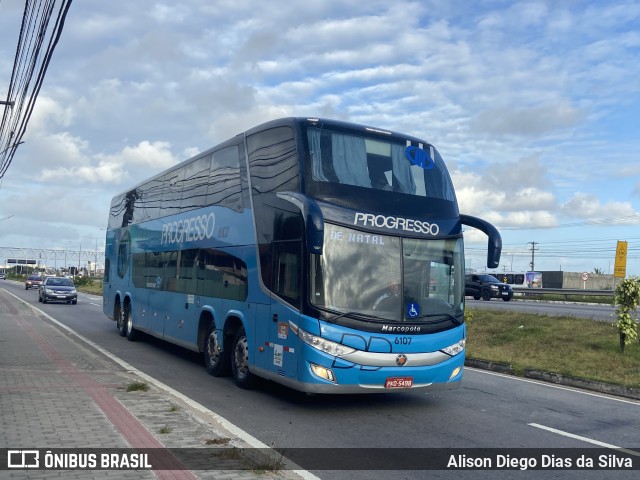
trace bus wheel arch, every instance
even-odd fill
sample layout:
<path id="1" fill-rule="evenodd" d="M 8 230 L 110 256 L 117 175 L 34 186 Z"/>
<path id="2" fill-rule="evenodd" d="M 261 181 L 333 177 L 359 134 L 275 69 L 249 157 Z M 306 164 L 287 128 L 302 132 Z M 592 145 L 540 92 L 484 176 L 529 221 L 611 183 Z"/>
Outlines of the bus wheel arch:
<path id="1" fill-rule="evenodd" d="M 220 345 L 220 341 L 216 331 L 216 325 L 215 320 L 211 312 L 206 311 L 201 314 L 199 328 L 199 347 L 204 354 L 205 367 L 208 373 L 213 376 L 218 377 L 227 375 L 230 371 L 230 348 L 226 345 Z"/>

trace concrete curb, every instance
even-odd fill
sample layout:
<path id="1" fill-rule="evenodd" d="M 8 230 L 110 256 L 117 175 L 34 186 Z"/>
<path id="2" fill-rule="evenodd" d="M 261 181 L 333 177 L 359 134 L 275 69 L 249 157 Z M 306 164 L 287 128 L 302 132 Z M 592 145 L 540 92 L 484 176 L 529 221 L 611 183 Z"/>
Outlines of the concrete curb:
<path id="1" fill-rule="evenodd" d="M 471 358 L 467 358 L 464 365 L 474 368 L 482 369 L 515 376 L 521 376 L 532 379 L 596 392 L 628 398 L 636 400 L 640 400 L 640 389 L 579 378 L 560 374 L 552 372 L 548 372 L 532 369 L 525 369 L 522 375 L 518 375 L 511 365 Z"/>

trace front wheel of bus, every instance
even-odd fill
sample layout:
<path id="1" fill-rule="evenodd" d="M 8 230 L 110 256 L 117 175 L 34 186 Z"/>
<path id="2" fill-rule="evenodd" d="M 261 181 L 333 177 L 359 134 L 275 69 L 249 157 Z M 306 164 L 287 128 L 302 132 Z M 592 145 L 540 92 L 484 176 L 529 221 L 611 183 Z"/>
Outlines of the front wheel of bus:
<path id="1" fill-rule="evenodd" d="M 244 329 L 242 326 L 236 333 L 233 342 L 231 353 L 231 366 L 232 374 L 236 383 L 240 388 L 249 389 L 253 387 L 254 381 L 254 377 L 249 368 L 249 349 L 248 340 Z"/>
<path id="2" fill-rule="evenodd" d="M 204 356 L 206 369 L 209 374 L 216 377 L 222 376 L 227 374 L 229 370 L 229 356 L 227 351 L 222 350 L 215 328 L 213 320 L 208 327 L 206 335 Z"/>

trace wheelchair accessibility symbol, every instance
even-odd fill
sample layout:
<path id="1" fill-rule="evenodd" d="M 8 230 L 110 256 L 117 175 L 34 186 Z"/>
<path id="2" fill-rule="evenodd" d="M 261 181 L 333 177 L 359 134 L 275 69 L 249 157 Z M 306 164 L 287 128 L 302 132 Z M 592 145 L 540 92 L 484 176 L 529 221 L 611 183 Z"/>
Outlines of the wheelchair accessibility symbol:
<path id="1" fill-rule="evenodd" d="M 412 302 L 407 305 L 407 317 L 412 318 L 418 317 L 420 314 L 420 305 L 417 303 Z"/>

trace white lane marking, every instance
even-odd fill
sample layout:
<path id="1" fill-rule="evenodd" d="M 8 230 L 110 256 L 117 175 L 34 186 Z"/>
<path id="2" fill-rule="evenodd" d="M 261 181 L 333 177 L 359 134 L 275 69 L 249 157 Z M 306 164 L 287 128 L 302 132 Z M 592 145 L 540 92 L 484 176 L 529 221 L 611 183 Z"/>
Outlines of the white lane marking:
<path id="1" fill-rule="evenodd" d="M 139 370 L 105 349 L 49 315 L 35 306 L 23 300 L 7 290 L 3 290 L 7 293 L 44 316 L 58 326 L 100 352 L 121 366 L 126 370 L 135 374 L 157 387 L 178 398 L 196 410 L 215 419 L 222 427 L 254 448 L 265 449 L 272 449 L 270 447 L 221 416 L 208 409 L 204 406 L 165 384 L 145 373 Z M 304 480 L 322 480 L 310 472 L 306 470 L 290 470 L 298 475 Z"/>
<path id="2" fill-rule="evenodd" d="M 483 374 L 496 376 L 511 380 L 535 384 L 549 388 L 552 388 L 586 395 L 633 405 L 640 406 L 640 402 L 632 399 L 627 399 L 610 395 L 601 394 L 597 392 L 586 391 L 575 387 L 570 387 L 554 384 L 547 383 L 542 381 L 520 377 L 512 375 L 469 367 L 465 366 L 465 370 L 469 370 Z"/>
<path id="3" fill-rule="evenodd" d="M 615 445 L 610 444 L 596 440 L 574 434 L 546 426 L 535 423 L 528 423 L 528 425 L 537 428 L 551 432 L 556 434 L 596 445 L 601 447 L 613 449 L 631 455 L 640 457 L 640 452 L 619 447 Z"/>

